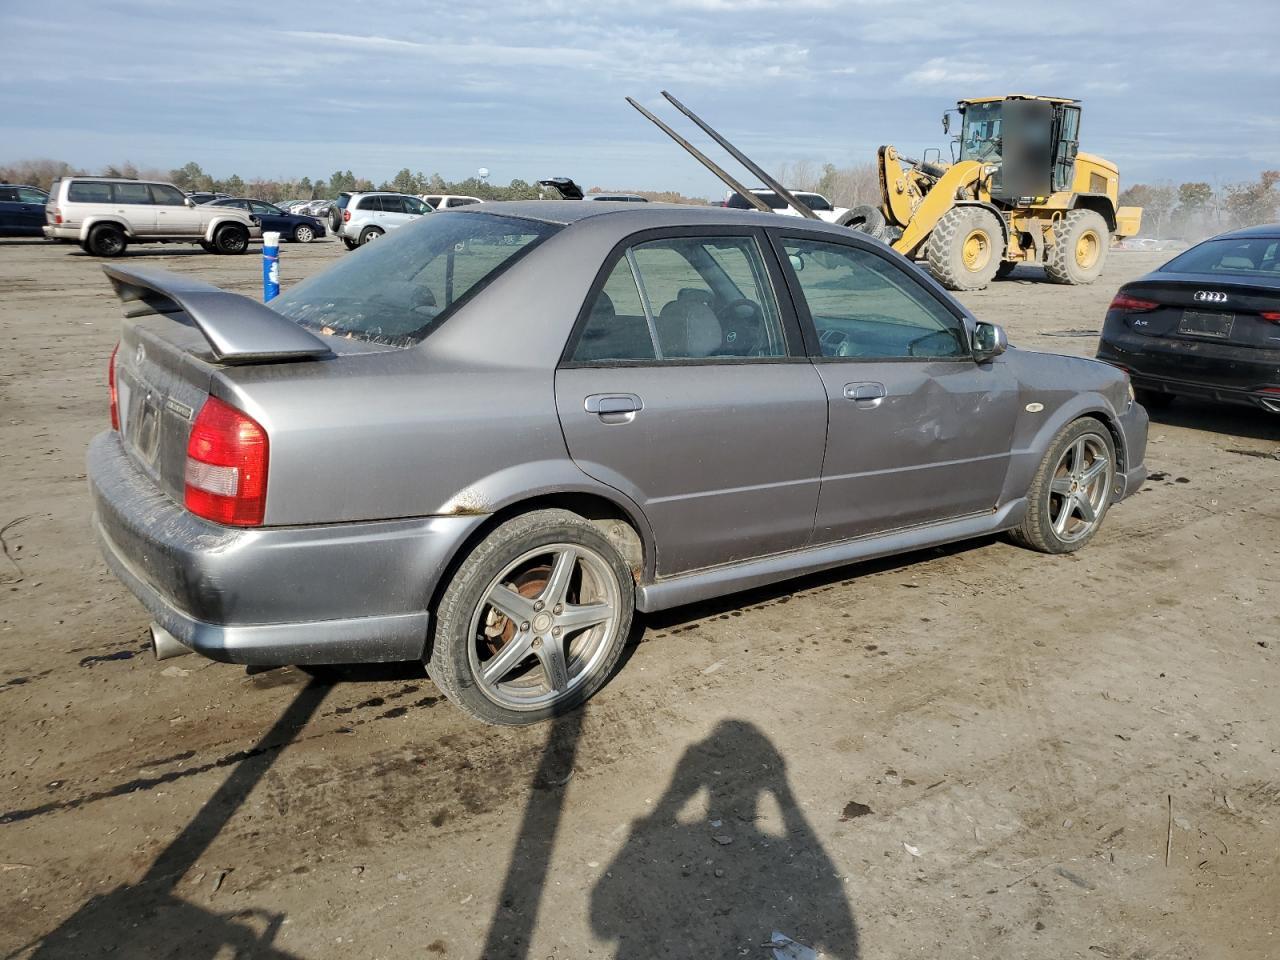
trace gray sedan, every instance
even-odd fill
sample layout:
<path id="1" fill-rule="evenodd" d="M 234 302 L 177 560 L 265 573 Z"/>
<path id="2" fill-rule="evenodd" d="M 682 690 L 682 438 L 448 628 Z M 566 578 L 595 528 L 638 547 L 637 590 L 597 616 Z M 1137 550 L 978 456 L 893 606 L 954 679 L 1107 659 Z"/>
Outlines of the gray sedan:
<path id="1" fill-rule="evenodd" d="M 195 651 L 221 661 L 265 665 L 425 659 L 431 677 L 454 703 L 484 722 L 521 724 L 552 716 L 586 700 L 607 681 L 629 636 L 634 611 L 656 611 L 874 557 L 1000 532 L 1044 553 L 1072 553 L 1095 536 L 1109 508 L 1143 483 L 1147 419 L 1122 372 L 1098 362 L 1008 348 L 1000 328 L 977 320 L 918 268 L 880 244 L 840 227 L 716 208 L 645 204 L 538 202 L 475 206 L 422 219 L 287 291 L 269 307 L 183 276 L 113 265 L 104 268 L 128 309 L 111 369 L 112 429 L 93 439 L 88 456 L 97 534 L 110 567 L 150 612 L 157 656 Z"/>

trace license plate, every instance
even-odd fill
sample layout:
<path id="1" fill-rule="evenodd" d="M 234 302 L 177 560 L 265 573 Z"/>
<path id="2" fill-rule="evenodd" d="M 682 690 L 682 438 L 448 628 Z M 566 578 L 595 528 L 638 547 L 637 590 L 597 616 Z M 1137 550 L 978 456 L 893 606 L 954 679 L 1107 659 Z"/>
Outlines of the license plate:
<path id="1" fill-rule="evenodd" d="M 158 407 L 153 396 L 149 392 L 142 398 L 137 417 L 130 424 L 128 437 L 145 463 L 154 464 L 158 450 L 160 420 Z"/>
<path id="2" fill-rule="evenodd" d="M 1235 318 L 1233 314 L 1208 313 L 1190 310 L 1184 310 L 1178 329 L 1178 333 L 1221 339 L 1229 338 Z"/>

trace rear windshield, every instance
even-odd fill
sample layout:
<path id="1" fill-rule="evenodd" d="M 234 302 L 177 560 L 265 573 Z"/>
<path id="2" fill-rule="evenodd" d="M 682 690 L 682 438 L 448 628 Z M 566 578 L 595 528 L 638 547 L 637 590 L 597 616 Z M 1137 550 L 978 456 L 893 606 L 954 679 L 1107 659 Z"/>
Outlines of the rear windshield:
<path id="1" fill-rule="evenodd" d="M 821 195 L 811 193 L 792 191 L 792 195 L 815 211 L 832 209 L 831 204 Z M 758 198 L 762 200 L 773 210 L 788 209 L 789 204 L 777 194 L 771 191 L 753 191 Z M 738 209 L 756 209 L 740 194 L 734 191 L 729 198 L 726 205 L 731 208 Z"/>
<path id="2" fill-rule="evenodd" d="M 351 198 L 349 193 L 340 193 L 335 204 L 339 209 L 343 209 L 345 210 Z"/>
<path id="3" fill-rule="evenodd" d="M 465 300 L 560 227 L 546 223 L 490 214 L 441 213 L 400 228 L 273 300 L 270 306 L 299 324 L 328 333 L 403 347 L 422 340 Z"/>
<path id="4" fill-rule="evenodd" d="M 1260 276 L 1280 280 L 1280 238 L 1232 238 L 1209 240 L 1183 253 L 1159 269 L 1164 272 L 1240 275 Z"/>

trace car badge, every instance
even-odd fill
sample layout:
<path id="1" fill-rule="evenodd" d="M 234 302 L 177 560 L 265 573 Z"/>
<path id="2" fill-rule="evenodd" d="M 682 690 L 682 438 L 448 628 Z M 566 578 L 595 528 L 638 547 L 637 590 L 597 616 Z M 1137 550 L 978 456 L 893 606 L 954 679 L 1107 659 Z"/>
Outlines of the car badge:
<path id="1" fill-rule="evenodd" d="M 140 367 L 144 362 L 146 355 L 145 347 L 141 344 L 139 344 L 135 353 L 135 364 Z"/>
<path id="2" fill-rule="evenodd" d="M 1225 303 L 1228 298 L 1227 294 L 1219 291 L 1212 291 L 1200 290 L 1195 293 L 1194 297 L 1195 301 L 1205 303 Z"/>

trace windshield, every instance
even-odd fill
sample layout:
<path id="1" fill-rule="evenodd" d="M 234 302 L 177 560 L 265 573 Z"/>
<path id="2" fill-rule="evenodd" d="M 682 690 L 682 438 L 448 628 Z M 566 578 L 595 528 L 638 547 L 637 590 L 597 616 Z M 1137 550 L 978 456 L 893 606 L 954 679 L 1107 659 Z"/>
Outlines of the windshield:
<path id="1" fill-rule="evenodd" d="M 1280 238 L 1273 237 L 1227 238 L 1206 241 L 1181 254 L 1160 268 L 1160 272 L 1170 272 L 1258 276 L 1280 281 Z"/>
<path id="2" fill-rule="evenodd" d="M 520 257 L 561 227 L 540 222 L 490 214 L 442 213 L 404 226 L 274 299 L 269 306 L 301 325 L 327 333 L 401 346 L 419 342 L 451 312 Z"/>
<path id="3" fill-rule="evenodd" d="M 961 145 L 960 159 L 965 160 L 985 161 L 999 157 L 1001 148 L 1001 102 L 970 104 L 965 108 Z"/>

